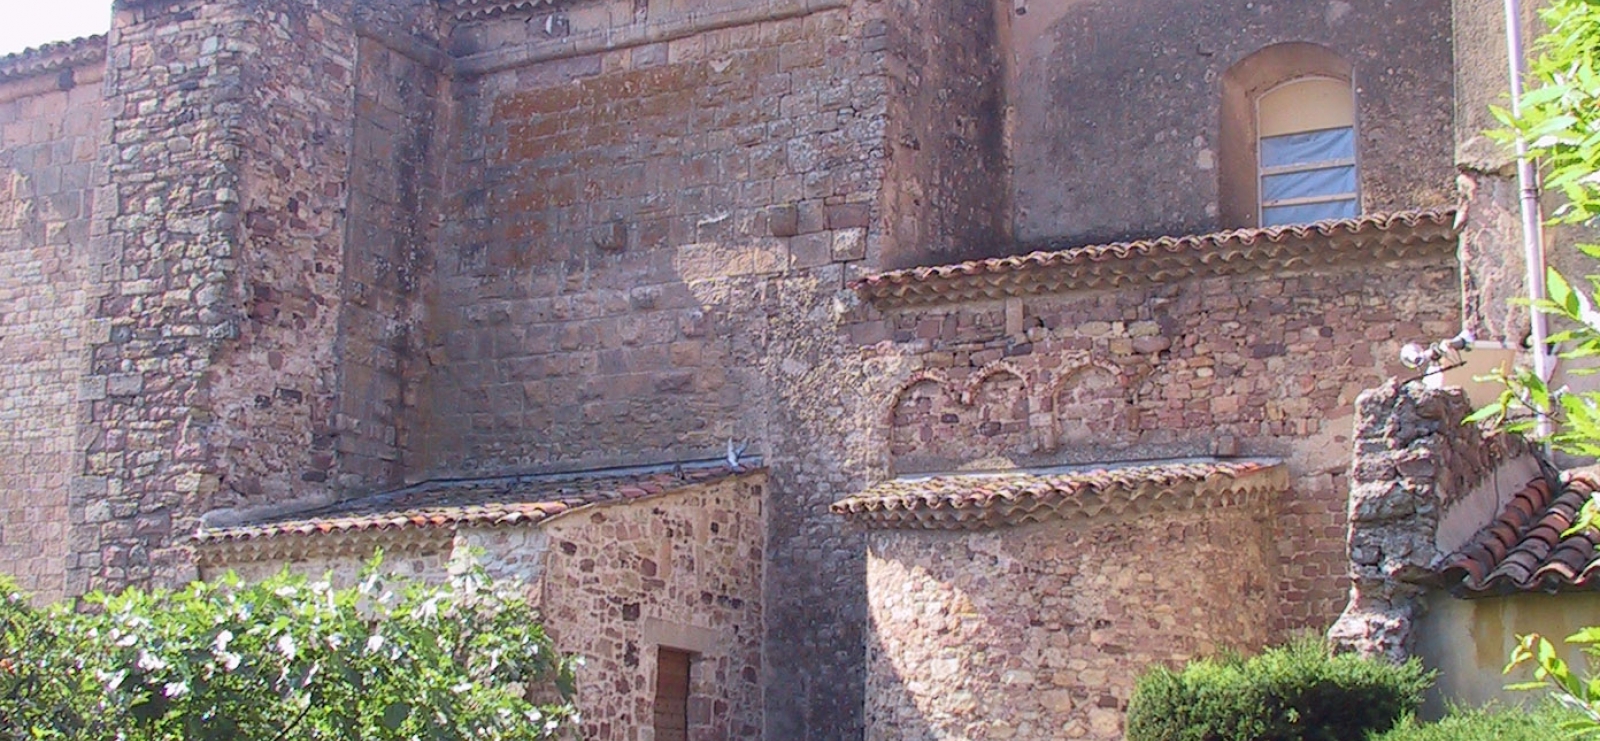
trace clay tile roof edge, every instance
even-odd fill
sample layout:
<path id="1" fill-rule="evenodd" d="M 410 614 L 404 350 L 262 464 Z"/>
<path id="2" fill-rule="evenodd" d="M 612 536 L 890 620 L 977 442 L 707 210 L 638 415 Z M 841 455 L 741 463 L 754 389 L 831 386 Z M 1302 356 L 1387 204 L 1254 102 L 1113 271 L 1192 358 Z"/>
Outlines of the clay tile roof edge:
<path id="1" fill-rule="evenodd" d="M 859 278 L 849 285 L 865 299 L 889 306 L 997 298 L 1006 296 L 1115 287 L 1142 282 L 1162 283 L 1200 275 L 1228 275 L 1260 270 L 1305 268 L 1349 262 L 1365 256 L 1391 260 L 1452 252 L 1457 231 L 1455 208 L 1430 208 L 1300 224 L 1133 241 L 890 271 Z"/>
<path id="2" fill-rule="evenodd" d="M 50 73 L 66 68 L 103 60 L 106 54 L 107 38 L 103 33 L 71 40 L 50 43 L 6 55 L 0 57 L 0 82 Z"/>
<path id="3" fill-rule="evenodd" d="M 424 542 L 453 533 L 460 526 L 488 526 L 537 524 L 593 508 L 634 503 L 639 501 L 688 492 L 709 484 L 766 473 L 757 458 L 749 466 L 711 470 L 703 467 L 686 470 L 679 484 L 641 487 L 628 477 L 608 478 L 593 472 L 512 478 L 527 483 L 531 490 L 521 496 L 508 486 L 487 489 L 482 503 L 429 505 L 407 502 L 394 508 L 343 514 L 337 508 L 398 497 L 449 491 L 451 486 L 498 484 L 500 479 L 463 480 L 425 483 L 348 502 L 323 507 L 257 524 L 247 523 L 217 527 L 203 527 L 189 538 L 189 544 L 197 548 L 203 563 L 277 558 L 360 548 L 374 536 L 392 544 L 413 539 Z M 574 495 L 537 491 L 538 485 L 569 484 L 575 481 L 592 481 L 600 486 Z M 672 469 L 660 466 L 641 470 Z"/>
<path id="4" fill-rule="evenodd" d="M 1081 519 L 1127 514 L 1257 505 L 1288 488 L 1287 470 L 1279 461 L 1268 459 L 1187 459 L 1100 467 L 1076 467 L 989 473 L 961 473 L 902 478 L 883 482 L 831 505 L 831 511 L 870 528 L 953 530 L 974 530 L 1059 519 Z"/>
<path id="5" fill-rule="evenodd" d="M 1553 492 L 1537 478 L 1511 497 L 1504 509 L 1461 548 L 1442 559 L 1436 573 L 1455 596 L 1465 598 L 1493 597 L 1522 592 L 1555 592 L 1600 588 L 1600 581 L 1593 577 L 1600 572 L 1600 553 L 1593 549 L 1597 537 L 1587 533 L 1562 534 L 1578 508 L 1600 482 L 1600 470 L 1580 469 L 1563 473 L 1560 487 Z M 1513 541 L 1505 544 L 1504 535 L 1508 528 L 1514 532 Z"/>
<path id="6" fill-rule="evenodd" d="M 451 13 L 455 20 L 464 21 L 490 17 L 503 14 L 526 10 L 532 10 L 544 5 L 554 5 L 556 0 L 438 0 L 438 4 L 447 12 Z"/>

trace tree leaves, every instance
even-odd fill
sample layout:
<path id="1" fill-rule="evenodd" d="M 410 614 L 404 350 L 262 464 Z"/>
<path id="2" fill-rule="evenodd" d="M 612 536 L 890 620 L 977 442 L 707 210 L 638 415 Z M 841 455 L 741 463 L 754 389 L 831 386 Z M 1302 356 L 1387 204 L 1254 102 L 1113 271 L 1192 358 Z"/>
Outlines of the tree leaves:
<path id="1" fill-rule="evenodd" d="M 343 589 L 287 573 L 250 586 L 231 576 L 176 592 L 131 590 L 117 595 L 92 595 L 90 611 L 34 610 L 8 581 L 0 587 L 0 739 L 81 739 L 85 741 L 240 741 L 398 739 L 541 741 L 553 737 L 578 718 L 571 700 L 573 661 L 555 651 L 518 585 L 492 582 L 474 563 L 457 566 L 446 584 L 432 586 L 385 577 L 373 562 L 355 587 Z M 529 699 L 529 683 L 556 689 L 536 695 L 546 703 Z"/>

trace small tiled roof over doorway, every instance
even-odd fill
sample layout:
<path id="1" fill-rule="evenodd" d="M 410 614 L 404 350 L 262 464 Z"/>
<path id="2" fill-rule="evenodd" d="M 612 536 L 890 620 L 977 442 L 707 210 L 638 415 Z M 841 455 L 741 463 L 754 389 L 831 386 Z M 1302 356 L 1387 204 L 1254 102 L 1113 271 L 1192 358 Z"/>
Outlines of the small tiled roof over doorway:
<path id="1" fill-rule="evenodd" d="M 833 504 L 832 511 L 869 527 L 932 530 L 970 530 L 1056 519 L 1067 519 L 1177 509 L 1198 509 L 1249 504 L 1287 489 L 1289 478 L 1281 462 L 1246 458 L 1242 460 L 1192 460 L 1109 467 L 1073 467 L 985 473 L 963 473 L 903 478 L 887 481 Z"/>
<path id="2" fill-rule="evenodd" d="M 1600 487 L 1600 471 L 1587 469 L 1565 473 L 1554 488 L 1545 478 L 1533 479 L 1514 495 L 1502 512 L 1458 551 L 1445 559 L 1439 573 L 1455 594 L 1468 597 L 1491 596 L 1520 592 L 1551 592 L 1600 588 L 1600 536 L 1591 530 L 1568 533 L 1582 507 Z"/>

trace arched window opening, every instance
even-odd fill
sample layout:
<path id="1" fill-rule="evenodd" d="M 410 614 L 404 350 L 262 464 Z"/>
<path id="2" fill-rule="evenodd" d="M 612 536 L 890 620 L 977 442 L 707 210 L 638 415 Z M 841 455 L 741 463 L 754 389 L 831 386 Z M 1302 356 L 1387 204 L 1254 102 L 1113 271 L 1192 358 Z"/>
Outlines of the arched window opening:
<path id="1" fill-rule="evenodd" d="M 1286 42 L 1262 48 L 1234 63 L 1223 76 L 1219 139 L 1219 217 L 1223 228 L 1243 228 L 1305 222 L 1358 215 L 1361 211 L 1357 143 L 1359 112 L 1352 65 L 1332 49 L 1308 42 Z"/>
<path id="2" fill-rule="evenodd" d="M 1306 77 L 1283 83 L 1257 98 L 1259 224 L 1269 226 L 1357 216 L 1360 210 L 1356 163 L 1355 104 L 1348 82 L 1324 77 Z"/>

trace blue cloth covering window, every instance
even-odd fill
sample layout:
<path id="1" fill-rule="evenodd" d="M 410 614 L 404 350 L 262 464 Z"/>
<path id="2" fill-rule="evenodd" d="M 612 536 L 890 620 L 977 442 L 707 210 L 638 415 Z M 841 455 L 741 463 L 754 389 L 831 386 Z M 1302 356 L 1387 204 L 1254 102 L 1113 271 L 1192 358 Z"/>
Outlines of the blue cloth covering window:
<path id="1" fill-rule="evenodd" d="M 1355 162 L 1355 143 L 1353 127 L 1341 127 L 1260 138 L 1260 160 L 1261 226 L 1268 226 L 1352 217 L 1360 213 Z"/>

